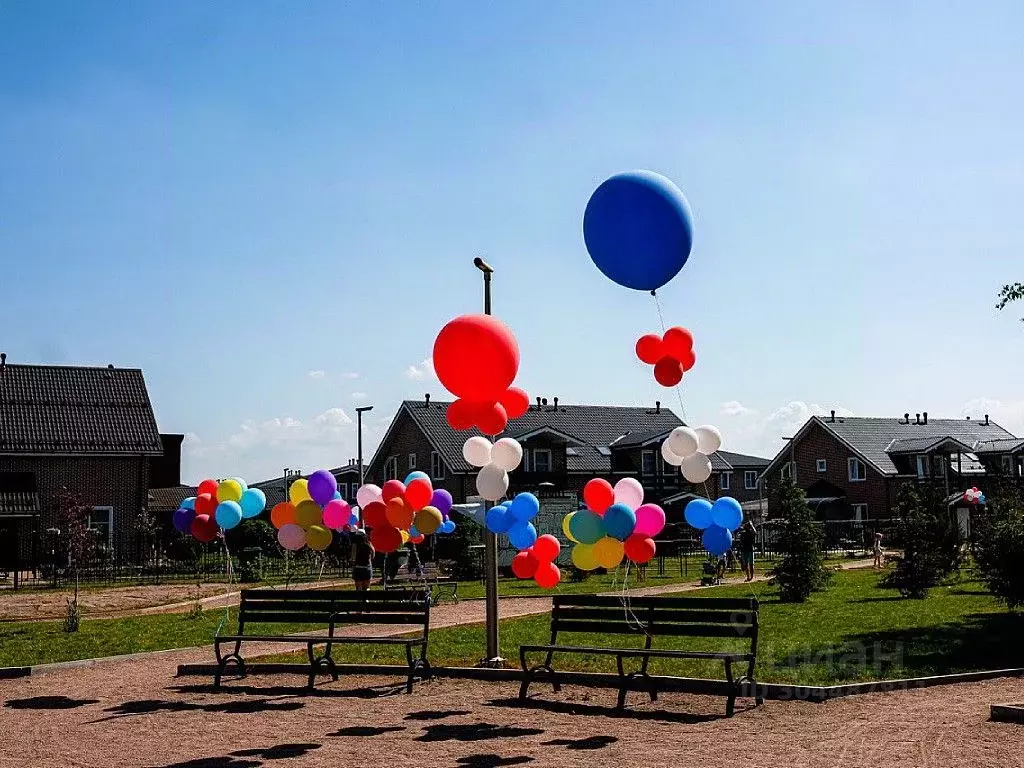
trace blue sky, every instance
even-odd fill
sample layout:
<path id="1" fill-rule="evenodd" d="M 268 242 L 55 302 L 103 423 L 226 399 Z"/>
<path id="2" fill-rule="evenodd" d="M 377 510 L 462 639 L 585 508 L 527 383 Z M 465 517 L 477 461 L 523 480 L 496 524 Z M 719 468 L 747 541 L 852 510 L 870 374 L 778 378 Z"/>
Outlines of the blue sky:
<path id="1" fill-rule="evenodd" d="M 515 329 L 522 349 L 521 384 L 532 394 L 591 403 L 678 403 L 632 355 L 635 338 L 659 327 L 651 297 L 613 285 L 596 270 L 582 246 L 581 216 L 591 190 L 612 173 L 646 167 L 671 177 L 685 192 L 695 213 L 695 247 L 688 265 L 661 293 L 667 321 L 693 330 L 699 362 L 681 387 L 688 421 L 720 424 L 730 449 L 769 453 L 815 409 L 879 416 L 926 410 L 935 417 L 987 412 L 1024 435 L 1024 326 L 992 308 L 1002 282 L 1024 279 L 1019 205 L 1024 196 L 1024 105 L 1019 98 L 1024 8 L 1020 3 L 517 2 L 513 3 L 33 2 L 0 2 L 0 345 L 13 362 L 107 364 L 143 367 L 162 430 L 189 433 L 185 475 L 270 476 L 284 468 L 342 464 L 354 453 L 353 407 L 374 402 L 367 441 L 378 440 L 400 399 L 442 390 L 424 363 L 438 328 L 454 315 L 480 309 L 480 283 L 471 258 L 482 253 L 495 267 L 495 311 Z"/>

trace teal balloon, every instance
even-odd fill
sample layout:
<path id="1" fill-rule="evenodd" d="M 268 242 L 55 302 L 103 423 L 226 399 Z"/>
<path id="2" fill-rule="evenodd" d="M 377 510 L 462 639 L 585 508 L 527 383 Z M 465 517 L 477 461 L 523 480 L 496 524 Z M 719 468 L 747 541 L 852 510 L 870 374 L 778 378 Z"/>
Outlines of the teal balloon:
<path id="1" fill-rule="evenodd" d="M 409 473 L 406 477 L 404 481 L 404 485 L 408 486 L 413 480 L 418 479 L 430 480 L 429 476 L 425 472 L 421 471 L 414 471 Z"/>
<path id="2" fill-rule="evenodd" d="M 184 499 L 179 508 L 184 509 L 195 511 L 195 497 L 189 497 Z"/>
<path id="3" fill-rule="evenodd" d="M 335 491 L 334 494 L 333 499 L 336 500 L 344 500 L 342 495 L 340 491 Z"/>
<path id="4" fill-rule="evenodd" d="M 242 497 L 239 503 L 241 510 L 242 517 L 248 519 L 258 516 L 266 508 L 266 496 L 262 490 L 255 488 L 247 488 L 243 493 Z"/>
<path id="5" fill-rule="evenodd" d="M 716 525 L 731 530 L 739 528 L 743 521 L 743 512 L 740 503 L 735 499 L 731 497 L 722 497 L 715 501 L 712 507 L 712 522 Z"/>
<path id="6" fill-rule="evenodd" d="M 518 522 L 523 522 L 528 521 L 534 518 L 539 514 L 540 506 L 540 502 L 534 494 L 526 492 L 518 494 L 512 501 L 509 507 L 509 514 Z"/>
<path id="7" fill-rule="evenodd" d="M 624 504 L 613 504 L 606 510 L 602 520 L 603 526 L 607 535 L 624 542 L 632 533 L 636 525 L 636 515 L 634 511 Z M 570 520 L 570 531 L 572 522 Z"/>
<path id="8" fill-rule="evenodd" d="M 228 530 L 237 526 L 243 518 L 242 508 L 237 502 L 231 501 L 224 501 L 217 505 L 215 512 L 215 519 L 217 524 L 223 529 Z"/>
<path id="9" fill-rule="evenodd" d="M 684 511 L 684 515 L 688 524 L 697 529 L 703 530 L 713 523 L 712 505 L 710 501 L 701 498 L 690 501 L 687 505 Z"/>
<path id="10" fill-rule="evenodd" d="M 569 523 L 569 531 L 577 541 L 583 544 L 594 544 L 605 536 L 605 531 L 602 518 L 587 508 L 575 513 Z"/>

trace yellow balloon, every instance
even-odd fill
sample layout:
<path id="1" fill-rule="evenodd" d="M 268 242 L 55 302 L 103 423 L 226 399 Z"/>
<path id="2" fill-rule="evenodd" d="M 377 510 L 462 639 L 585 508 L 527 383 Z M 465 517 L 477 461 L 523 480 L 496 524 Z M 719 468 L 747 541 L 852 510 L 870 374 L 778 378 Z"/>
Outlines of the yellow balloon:
<path id="1" fill-rule="evenodd" d="M 606 569 L 615 569 L 621 562 L 624 555 L 624 550 L 623 543 L 616 539 L 606 536 L 593 545 L 593 556 L 598 565 Z"/>
<path id="2" fill-rule="evenodd" d="M 303 501 L 311 499 L 308 489 L 308 480 L 301 478 L 292 483 L 289 489 L 289 499 L 293 504 L 297 504 Z"/>
<path id="3" fill-rule="evenodd" d="M 402 541 L 403 544 L 407 543 L 410 539 L 410 535 L 408 531 L 403 529 L 399 529 Z"/>
<path id="4" fill-rule="evenodd" d="M 577 544 L 573 547 L 571 556 L 573 564 L 581 570 L 589 571 L 600 567 L 594 558 L 593 545 L 581 544 Z"/>
<path id="5" fill-rule="evenodd" d="M 562 529 L 563 533 L 569 541 L 577 544 L 580 542 L 575 538 L 574 538 L 570 531 L 570 523 L 573 517 L 577 513 L 571 512 L 563 518 L 562 525 Z M 587 571 L 591 569 L 583 569 Z"/>
<path id="6" fill-rule="evenodd" d="M 301 527 L 309 529 L 312 526 L 321 526 L 323 521 L 322 511 L 318 504 L 310 499 L 298 503 L 295 508 L 295 520 Z"/>
<path id="7" fill-rule="evenodd" d="M 323 551 L 328 548 L 332 541 L 332 532 L 328 529 L 320 525 L 311 525 L 306 531 L 306 537 L 307 545 L 312 549 L 316 551 Z"/>
<path id="8" fill-rule="evenodd" d="M 443 517 L 440 511 L 434 507 L 430 506 L 426 506 L 415 514 L 413 524 L 419 533 L 426 535 L 432 534 L 436 532 L 443 522 Z"/>
<path id="9" fill-rule="evenodd" d="M 221 482 L 218 486 L 216 494 L 218 502 L 232 501 L 237 502 L 241 500 L 243 492 L 241 485 L 235 479 L 229 479 Z"/>

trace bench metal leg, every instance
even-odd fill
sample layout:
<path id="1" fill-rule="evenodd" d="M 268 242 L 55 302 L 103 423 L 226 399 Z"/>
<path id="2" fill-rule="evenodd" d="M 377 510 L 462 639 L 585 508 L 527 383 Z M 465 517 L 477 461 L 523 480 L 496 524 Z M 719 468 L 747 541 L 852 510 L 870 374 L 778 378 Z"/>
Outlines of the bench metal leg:
<path id="1" fill-rule="evenodd" d="M 407 693 L 412 694 L 414 680 L 418 677 L 422 682 L 431 677 L 431 670 L 430 665 L 426 657 L 426 644 L 421 644 L 420 657 L 414 658 L 412 654 L 412 642 L 405 645 L 408 667 L 408 673 L 406 687 Z"/>
<path id="2" fill-rule="evenodd" d="M 731 718 L 734 714 L 736 696 L 737 694 L 737 683 L 734 681 L 732 671 L 732 662 L 730 658 L 724 659 L 726 679 L 729 691 L 726 707 L 726 716 Z"/>
<path id="3" fill-rule="evenodd" d="M 520 689 L 519 696 L 519 700 L 526 700 L 528 693 L 528 689 L 531 683 L 539 672 L 544 672 L 548 677 L 554 692 L 560 692 L 561 686 L 556 673 L 552 666 L 553 652 L 548 652 L 544 663 L 535 666 L 531 668 L 528 664 L 525 651 L 521 650 L 520 654 L 523 673 L 523 678 Z"/>
<path id="4" fill-rule="evenodd" d="M 215 641 L 215 655 L 217 659 L 217 666 L 214 676 L 214 688 L 220 688 L 221 680 L 229 664 L 234 663 L 236 667 L 236 675 L 239 680 L 246 676 L 246 665 L 240 654 L 241 641 L 235 641 L 235 646 L 233 651 L 228 654 L 222 655 L 220 650 L 221 644 L 219 641 Z"/>

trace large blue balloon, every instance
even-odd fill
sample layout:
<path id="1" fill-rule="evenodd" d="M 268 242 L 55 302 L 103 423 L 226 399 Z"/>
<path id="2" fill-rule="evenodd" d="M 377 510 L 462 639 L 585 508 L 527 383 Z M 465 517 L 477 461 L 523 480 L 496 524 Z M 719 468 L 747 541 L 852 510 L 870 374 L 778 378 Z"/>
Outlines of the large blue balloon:
<path id="1" fill-rule="evenodd" d="M 722 497 L 715 501 L 711 509 L 712 521 L 715 525 L 731 530 L 739 528 L 743 521 L 743 514 L 741 505 L 737 500 L 731 497 Z"/>
<path id="2" fill-rule="evenodd" d="M 514 498 L 509 506 L 509 513 L 515 521 L 528 521 L 536 517 L 540 509 L 540 503 L 536 496 L 531 493 L 525 492 L 519 494 Z"/>
<path id="3" fill-rule="evenodd" d="M 632 533 L 636 525 L 636 515 L 634 511 L 624 504 L 612 504 L 605 512 L 602 518 L 603 526 L 607 535 L 624 542 Z M 572 522 L 570 520 L 570 531 Z"/>
<path id="4" fill-rule="evenodd" d="M 725 528 L 712 524 L 705 529 L 702 538 L 702 543 L 705 549 L 714 556 L 720 556 L 725 554 L 732 546 L 733 539 L 731 531 Z"/>
<path id="5" fill-rule="evenodd" d="M 258 516 L 264 509 L 266 505 L 266 496 L 262 490 L 255 488 L 247 488 L 243 493 L 242 497 L 239 503 L 240 505 L 243 518 L 252 518 Z"/>
<path id="6" fill-rule="evenodd" d="M 584 214 L 583 229 L 585 244 L 594 263 L 609 279 L 628 288 L 649 291 L 662 287 L 682 269 L 689 257 L 692 245 L 692 218 L 688 203 L 680 190 L 667 178 L 649 171 L 634 171 L 613 176 L 601 184 L 590 198 Z"/>
<path id="7" fill-rule="evenodd" d="M 517 550 L 525 550 L 532 546 L 536 541 L 538 536 L 535 528 L 532 523 L 517 522 L 508 532 L 509 541 Z"/>
<path id="8" fill-rule="evenodd" d="M 688 503 L 684 511 L 684 516 L 688 524 L 697 529 L 704 529 L 713 523 L 713 507 L 710 501 L 702 498 L 692 500 Z"/>

